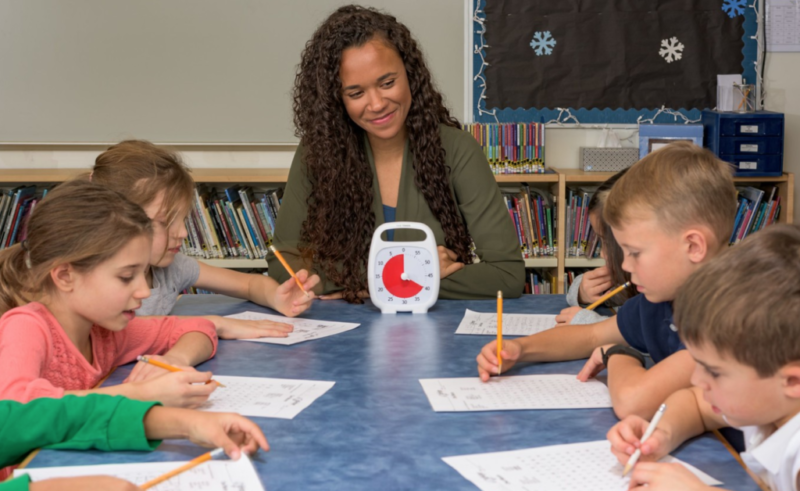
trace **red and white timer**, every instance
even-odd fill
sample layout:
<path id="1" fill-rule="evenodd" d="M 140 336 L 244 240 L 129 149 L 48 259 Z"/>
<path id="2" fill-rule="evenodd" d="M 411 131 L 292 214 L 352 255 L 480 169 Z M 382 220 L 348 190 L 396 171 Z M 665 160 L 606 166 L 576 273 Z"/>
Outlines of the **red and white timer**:
<path id="1" fill-rule="evenodd" d="M 414 222 L 392 222 L 381 225 L 376 229 L 371 243 L 368 266 L 368 282 L 371 301 L 385 314 L 401 312 L 426 313 L 430 307 L 434 305 L 438 297 L 440 282 L 439 259 L 435 240 L 432 230 L 425 224 Z M 425 240 L 408 242 L 384 241 L 381 236 L 386 230 L 418 229 L 426 234 Z"/>

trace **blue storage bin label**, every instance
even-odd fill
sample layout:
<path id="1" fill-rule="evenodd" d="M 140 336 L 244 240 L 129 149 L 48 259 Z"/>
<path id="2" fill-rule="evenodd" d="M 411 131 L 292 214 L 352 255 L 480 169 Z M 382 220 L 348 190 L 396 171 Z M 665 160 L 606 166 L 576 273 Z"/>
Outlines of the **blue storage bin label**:
<path id="1" fill-rule="evenodd" d="M 758 162 L 754 161 L 740 161 L 738 164 L 738 168 L 741 170 L 756 170 L 758 167 Z"/>
<path id="2" fill-rule="evenodd" d="M 740 133 L 751 133 L 755 134 L 759 133 L 759 126 L 757 125 L 741 125 L 740 128 Z"/>
<path id="3" fill-rule="evenodd" d="M 757 144 L 741 144 L 739 148 L 739 151 L 745 153 L 758 153 L 759 149 L 759 145 Z"/>

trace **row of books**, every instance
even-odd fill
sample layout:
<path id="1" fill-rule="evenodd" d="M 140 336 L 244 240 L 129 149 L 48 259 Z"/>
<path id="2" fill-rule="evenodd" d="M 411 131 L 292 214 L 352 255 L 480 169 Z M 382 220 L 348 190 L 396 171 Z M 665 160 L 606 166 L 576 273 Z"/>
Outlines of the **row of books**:
<path id="1" fill-rule="evenodd" d="M 544 149 L 545 143 L 544 125 L 539 123 L 473 123 L 461 125 L 463 129 L 471 134 L 482 147 L 488 160 L 507 161 L 517 162 L 525 160 L 537 161 L 544 165 L 545 157 Z"/>
<path id="2" fill-rule="evenodd" d="M 523 292 L 525 294 L 554 294 L 557 290 L 557 284 L 556 277 L 551 271 L 540 271 L 532 269 L 526 269 L 526 280 Z"/>
<path id="3" fill-rule="evenodd" d="M 780 196 L 777 195 L 777 187 L 773 187 L 767 191 L 753 187 L 738 187 L 738 206 L 734 224 L 733 232 L 730 239 L 730 244 L 734 244 L 739 242 L 750 234 L 759 230 L 777 221 L 781 210 Z"/>
<path id="4" fill-rule="evenodd" d="M 517 174 L 540 174 L 548 172 L 542 160 L 538 160 L 525 159 L 521 161 L 495 160 L 489 160 L 490 167 L 494 175 Z"/>
<path id="5" fill-rule="evenodd" d="M 187 255 L 204 258 L 237 258 L 258 259 L 266 257 L 273 236 L 283 188 L 272 189 L 258 194 L 248 187 L 232 186 L 219 193 L 198 185 L 192 209 L 186 220 L 186 226 L 189 233 L 182 247 L 182 252 Z"/>
<path id="6" fill-rule="evenodd" d="M 566 257 L 582 257 L 593 258 L 600 257 L 601 242 L 592 227 L 589 218 L 588 205 L 593 193 L 583 190 L 568 189 L 565 232 L 566 252 Z"/>
<path id="7" fill-rule="evenodd" d="M 556 232 L 556 216 L 555 197 L 549 192 L 523 184 L 518 188 L 501 188 L 502 195 L 516 230 L 522 254 L 524 258 L 544 256 L 553 256 L 557 253 Z"/>
<path id="8" fill-rule="evenodd" d="M 0 197 L 0 249 L 8 247 L 14 244 L 25 240 L 27 232 L 27 223 L 31 213 L 36 205 L 47 192 L 46 188 L 39 193 L 36 186 L 22 186 L 9 190 L 3 191 Z"/>

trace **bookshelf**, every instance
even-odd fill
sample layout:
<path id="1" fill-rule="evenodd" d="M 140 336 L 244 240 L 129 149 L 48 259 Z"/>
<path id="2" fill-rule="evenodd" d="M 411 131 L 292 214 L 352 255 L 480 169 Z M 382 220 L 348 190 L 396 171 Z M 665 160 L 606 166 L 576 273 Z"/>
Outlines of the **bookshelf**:
<path id="1" fill-rule="evenodd" d="M 538 174 L 494 175 L 499 186 L 508 186 L 517 183 L 527 183 L 532 186 L 548 188 L 556 198 L 558 226 L 556 232 L 558 244 L 564 244 L 565 240 L 565 225 L 567 186 L 596 186 L 608 179 L 614 173 L 598 172 L 588 172 L 578 169 L 556 169 L 552 173 Z M 285 184 L 288 177 L 288 168 L 259 169 L 239 168 L 198 168 L 191 171 L 196 182 L 215 185 L 233 184 L 266 185 Z M 2 169 L 0 173 L 0 188 L 24 184 L 55 184 L 86 173 L 88 169 Z M 556 257 L 538 257 L 525 259 L 525 267 L 549 270 L 557 275 L 557 292 L 565 293 L 564 274 L 566 268 L 592 268 L 604 265 L 603 259 L 591 259 L 565 256 L 565 247 L 559 247 Z M 766 177 L 734 178 L 737 185 L 753 184 L 758 185 L 771 184 L 777 186 L 783 201 L 779 223 L 793 223 L 794 195 L 794 174 L 785 172 L 781 177 Z M 266 261 L 262 259 L 209 259 L 204 261 L 215 266 L 237 269 L 266 268 Z"/>

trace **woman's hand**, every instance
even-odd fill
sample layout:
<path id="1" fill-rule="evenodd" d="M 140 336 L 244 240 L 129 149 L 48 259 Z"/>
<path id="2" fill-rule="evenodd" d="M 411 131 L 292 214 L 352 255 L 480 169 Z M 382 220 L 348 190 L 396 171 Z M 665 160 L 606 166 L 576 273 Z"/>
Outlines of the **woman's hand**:
<path id="1" fill-rule="evenodd" d="M 443 279 L 460 270 L 465 267 L 465 264 L 457 261 L 458 257 L 456 253 L 449 249 L 443 246 L 438 246 L 439 261 L 440 267 L 440 278 Z"/>

